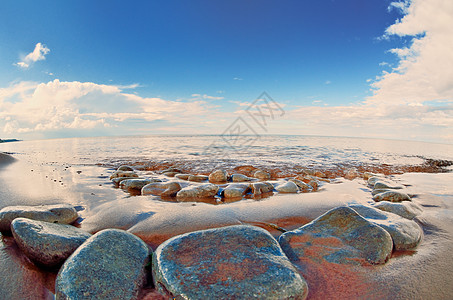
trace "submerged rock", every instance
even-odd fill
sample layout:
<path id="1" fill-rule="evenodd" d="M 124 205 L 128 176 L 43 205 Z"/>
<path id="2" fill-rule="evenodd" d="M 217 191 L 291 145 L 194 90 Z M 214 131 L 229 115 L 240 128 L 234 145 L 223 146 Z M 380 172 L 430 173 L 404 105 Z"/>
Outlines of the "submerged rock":
<path id="1" fill-rule="evenodd" d="M 385 229 L 392 237 L 394 248 L 396 250 L 408 250 L 416 247 L 419 243 L 422 237 L 422 231 L 419 225 L 415 222 L 391 213 L 385 212 L 376 208 L 362 205 L 351 205 L 350 207 L 353 209 L 363 217 L 369 221 Z"/>
<path id="2" fill-rule="evenodd" d="M 11 206 L 3 208 L 0 212 L 0 232 L 10 233 L 10 228 L 11 222 L 15 219 L 21 217 L 30 219 L 35 220 L 44 221 L 53 223 L 70 224 L 77 220 L 78 214 L 76 210 L 73 206 L 66 204 L 58 204 L 54 205 L 28 206 Z"/>
<path id="3" fill-rule="evenodd" d="M 143 195 L 151 195 L 165 197 L 172 197 L 176 196 L 177 192 L 181 190 L 181 187 L 179 183 L 175 182 L 155 182 L 147 185 L 142 188 L 141 193 Z"/>
<path id="4" fill-rule="evenodd" d="M 293 182 L 292 181 L 288 181 L 281 184 L 274 188 L 280 193 L 297 193 L 299 190 L 298 186 Z"/>
<path id="5" fill-rule="evenodd" d="M 387 231 L 363 218 L 354 209 L 347 207 L 339 207 L 329 211 L 311 222 L 293 231 L 286 232 L 280 236 L 279 241 L 283 249 L 290 259 L 297 261 L 303 259 L 310 259 L 320 263 L 324 260 L 331 263 L 356 265 L 359 264 L 383 264 L 388 260 L 391 254 L 393 245 L 391 236 Z"/>
<path id="6" fill-rule="evenodd" d="M 167 296 L 179 299 L 241 299 L 304 299 L 307 295 L 307 284 L 287 258 L 274 238 L 266 230 L 251 226 L 238 225 L 214 229 L 192 232 L 171 238 L 158 247 L 153 257 L 153 276 L 156 289 Z"/>
<path id="7" fill-rule="evenodd" d="M 161 180 L 160 179 L 152 178 L 140 179 L 136 178 L 138 179 L 130 179 L 124 180 L 120 182 L 120 187 L 124 189 L 140 190 L 145 186 L 153 182 L 161 182 Z"/>
<path id="8" fill-rule="evenodd" d="M 126 165 L 122 165 L 116 170 L 119 171 L 133 171 L 135 170 L 131 167 Z"/>
<path id="9" fill-rule="evenodd" d="M 179 172 L 173 171 L 166 171 L 168 172 L 163 172 L 162 174 L 168 177 L 175 177 L 178 173 L 179 175 Z"/>
<path id="10" fill-rule="evenodd" d="M 312 187 L 306 183 L 300 180 L 292 178 L 293 179 L 289 179 L 289 181 L 294 182 L 300 190 L 300 191 L 304 192 L 308 192 L 313 189 L 312 188 Z"/>
<path id="11" fill-rule="evenodd" d="M 115 178 L 122 177 L 138 177 L 138 173 L 137 175 L 134 171 L 115 171 L 110 177 L 111 180 Z"/>
<path id="12" fill-rule="evenodd" d="M 374 205 L 375 208 L 388 212 L 396 214 L 404 218 L 411 220 L 415 218 L 416 216 L 421 214 L 423 210 L 420 206 L 412 202 L 405 201 L 400 203 L 396 203 L 387 201 L 383 201 Z"/>
<path id="13" fill-rule="evenodd" d="M 254 182 L 249 185 L 252 191 L 252 194 L 255 195 L 259 195 L 271 192 L 273 191 L 274 187 L 271 183 L 267 182 Z"/>
<path id="14" fill-rule="evenodd" d="M 191 175 L 188 177 L 188 181 L 199 182 L 203 182 L 207 180 L 208 180 L 208 176 L 204 175 Z"/>
<path id="15" fill-rule="evenodd" d="M 248 184 L 235 183 L 231 183 L 233 184 L 229 184 L 223 191 L 223 194 L 225 198 L 242 198 L 247 192 L 250 188 Z"/>
<path id="16" fill-rule="evenodd" d="M 189 186 L 182 189 L 176 195 L 178 200 L 188 200 L 196 198 L 206 198 L 213 197 L 217 194 L 219 187 L 214 184 L 208 183 L 206 184 L 193 186 Z"/>
<path id="17" fill-rule="evenodd" d="M 241 174 L 234 174 L 232 175 L 231 176 L 231 181 L 234 182 L 247 182 L 253 180 L 253 179 L 245 175 Z"/>
<path id="18" fill-rule="evenodd" d="M 380 193 L 373 196 L 373 200 L 377 202 L 383 201 L 398 202 L 407 201 L 411 201 L 411 198 L 406 194 L 401 192 L 393 191 L 385 191 L 387 192 Z"/>
<path id="19" fill-rule="evenodd" d="M 86 240 L 91 236 L 91 234 L 73 226 L 69 225 L 52 223 L 22 218 L 16 218 L 11 225 L 12 233 L 18 246 L 27 257 L 37 265 L 49 267 L 55 267 L 60 265 Z"/>
<path id="20" fill-rule="evenodd" d="M 258 170 L 254 172 L 253 177 L 254 177 L 261 180 L 267 180 L 271 178 L 271 177 L 269 173 L 262 170 Z"/>
<path id="21" fill-rule="evenodd" d="M 116 229 L 107 229 L 99 232 L 91 237 L 74 252 L 62 266 L 57 276 L 55 285 L 56 299 L 138 299 L 140 289 L 144 284 L 146 279 L 145 268 L 149 259 L 149 250 L 146 244 L 137 237 L 127 232 Z"/>
<path id="22" fill-rule="evenodd" d="M 211 173 L 208 178 L 210 182 L 219 183 L 226 182 L 228 179 L 228 173 L 224 170 L 220 169 Z"/>

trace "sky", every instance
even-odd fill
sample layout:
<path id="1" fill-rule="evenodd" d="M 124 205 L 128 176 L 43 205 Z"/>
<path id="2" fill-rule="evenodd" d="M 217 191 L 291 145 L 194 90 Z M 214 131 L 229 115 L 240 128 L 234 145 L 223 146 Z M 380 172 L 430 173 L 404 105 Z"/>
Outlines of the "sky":
<path id="1" fill-rule="evenodd" d="M 287 134 L 364 137 L 453 143 L 453 0 L 364 1 L 360 0 L 290 0 L 280 1 L 258 0 L 126 1 L 47 1 L 3 0 L 0 6 L 0 138 L 39 139 L 71 137 L 156 134 L 222 134 L 240 119 L 254 132 L 261 134 Z M 263 127 L 250 113 L 250 107 L 260 110 Z M 270 104 L 279 109 L 274 115 Z"/>

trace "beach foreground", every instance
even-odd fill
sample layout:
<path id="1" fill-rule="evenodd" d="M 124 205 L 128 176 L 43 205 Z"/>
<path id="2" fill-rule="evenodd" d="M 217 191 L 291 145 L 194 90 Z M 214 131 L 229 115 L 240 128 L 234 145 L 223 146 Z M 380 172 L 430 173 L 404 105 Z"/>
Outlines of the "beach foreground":
<path id="1" fill-rule="evenodd" d="M 308 223 L 333 208 L 348 205 L 370 205 L 375 203 L 370 188 L 362 177 L 351 179 L 338 178 L 320 182 L 319 191 L 291 194 L 281 193 L 260 199 L 253 198 L 227 203 L 186 202 L 164 201 L 155 196 L 134 196 L 129 192 L 114 187 L 109 178 L 116 170 L 107 166 L 48 164 L 14 159 L 2 153 L 0 180 L 2 187 L 1 208 L 13 205 L 33 205 L 65 203 L 78 207 L 80 218 L 78 227 L 93 234 L 109 227 L 126 230 L 142 239 L 154 250 L 165 241 L 174 236 L 194 231 L 231 225 L 252 225 L 264 228 L 278 239 L 282 232 L 278 229 L 293 230 Z M 293 261 L 295 266 L 308 285 L 308 299 L 346 298 L 391 299 L 446 299 L 453 293 L 453 268 L 449 253 L 453 246 L 453 206 L 452 173 L 433 174 L 421 173 L 406 173 L 387 177 L 404 186 L 404 191 L 412 196 L 412 202 L 422 206 L 422 213 L 414 219 L 423 229 L 423 239 L 415 249 L 393 252 L 392 256 L 386 263 L 377 265 L 337 267 L 333 265 L 311 265 L 307 268 Z M 56 272 L 35 266 L 18 248 L 13 238 L 4 236 L 2 240 L 0 267 L 5 275 L 0 283 L 0 291 L 7 299 L 51 299 L 55 290 Z M 165 166 L 160 170 L 136 170 L 141 176 L 155 177 L 163 180 L 176 180 L 161 174 Z M 162 296 L 150 286 L 140 290 L 140 298 L 149 299 Z M 178 180 L 183 186 L 193 184 L 183 180 Z"/>

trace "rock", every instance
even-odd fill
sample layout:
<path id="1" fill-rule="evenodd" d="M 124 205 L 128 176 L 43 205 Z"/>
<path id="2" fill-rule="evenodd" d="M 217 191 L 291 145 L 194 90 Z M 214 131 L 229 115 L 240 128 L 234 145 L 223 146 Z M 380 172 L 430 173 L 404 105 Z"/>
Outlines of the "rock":
<path id="1" fill-rule="evenodd" d="M 138 177 L 119 177 L 111 179 L 112 181 L 115 185 L 115 186 L 119 187 L 121 182 L 124 180 L 131 179 L 135 179 Z"/>
<path id="2" fill-rule="evenodd" d="M 223 191 L 223 194 L 225 198 L 242 198 L 247 192 L 250 188 L 248 184 L 234 183 L 233 184 L 229 184 Z"/>
<path id="3" fill-rule="evenodd" d="M 319 186 L 319 185 L 318 181 L 314 180 L 310 180 L 308 183 L 309 187 L 310 185 L 312 189 L 312 191 L 317 191 Z"/>
<path id="4" fill-rule="evenodd" d="M 403 189 L 404 187 L 400 185 L 395 184 L 388 182 L 380 181 L 376 181 L 378 182 L 375 182 L 373 189 Z"/>
<path id="5" fill-rule="evenodd" d="M 352 180 L 360 176 L 360 175 L 357 170 L 356 168 L 351 168 L 347 170 L 344 177 L 345 179 Z"/>
<path id="6" fill-rule="evenodd" d="M 250 187 L 253 195 L 259 195 L 271 192 L 273 191 L 274 187 L 273 185 L 267 182 L 253 182 L 255 183 L 250 183 Z"/>
<path id="7" fill-rule="evenodd" d="M 173 171 L 166 171 L 168 172 L 163 172 L 162 174 L 168 177 L 175 177 L 178 173 L 179 175 L 179 172 Z"/>
<path id="8" fill-rule="evenodd" d="M 305 192 L 309 192 L 312 188 L 311 186 L 300 180 L 292 178 L 293 179 L 289 179 L 289 181 L 294 182 L 300 190 L 300 191 Z"/>
<path id="9" fill-rule="evenodd" d="M 325 178 L 327 177 L 323 172 L 319 171 L 315 171 L 313 175 L 320 178 Z"/>
<path id="10" fill-rule="evenodd" d="M 295 183 L 291 181 L 287 181 L 279 185 L 275 188 L 279 193 L 296 193 L 299 191 L 298 187 Z"/>
<path id="11" fill-rule="evenodd" d="M 147 178 L 145 179 L 130 179 L 124 180 L 120 182 L 120 187 L 124 189 L 140 190 L 145 186 L 153 182 L 161 182 L 161 180 L 160 179 L 152 178 Z"/>
<path id="12" fill-rule="evenodd" d="M 216 195 L 219 188 L 217 185 L 209 183 L 206 184 L 193 186 L 189 186 L 182 189 L 176 195 L 178 200 L 188 200 L 198 198 L 206 198 L 213 197 Z"/>
<path id="13" fill-rule="evenodd" d="M 191 175 L 188 177 L 188 181 L 198 182 L 202 182 L 208 180 L 208 176 L 204 175 Z"/>
<path id="14" fill-rule="evenodd" d="M 111 181 L 113 178 L 124 177 L 138 177 L 138 176 L 135 172 L 131 171 L 115 171 L 110 177 Z"/>
<path id="15" fill-rule="evenodd" d="M 377 176 L 373 176 L 369 178 L 368 177 L 367 182 L 370 187 L 374 187 L 375 183 L 379 181 L 381 181 L 384 179 L 382 178 Z"/>
<path id="16" fill-rule="evenodd" d="M 271 178 L 270 174 L 267 172 L 260 170 L 256 170 L 258 171 L 254 172 L 253 177 L 254 177 L 261 180 L 267 180 Z"/>
<path id="17" fill-rule="evenodd" d="M 176 174 L 175 177 L 182 180 L 188 180 L 189 176 L 191 176 L 191 174 Z"/>
<path id="18" fill-rule="evenodd" d="M 107 229 L 99 232 L 91 237 L 74 252 L 62 266 L 57 276 L 55 285 L 56 299 L 138 299 L 140 289 L 144 284 L 146 279 L 145 268 L 149 260 L 149 253 L 150 251 L 145 243 L 137 237 L 125 231 L 114 229 Z"/>
<path id="19" fill-rule="evenodd" d="M 135 170 L 131 167 L 126 165 L 122 165 L 116 170 L 119 171 L 133 171 Z"/>
<path id="20" fill-rule="evenodd" d="M 248 176 L 241 174 L 233 174 L 231 177 L 232 182 L 247 182 L 253 180 L 253 179 L 248 177 Z"/>
<path id="21" fill-rule="evenodd" d="M 354 210 L 348 207 L 339 207 L 331 210 L 309 223 L 295 230 L 284 233 L 280 236 L 279 241 L 283 249 L 290 259 L 297 261 L 303 259 L 310 259 L 321 263 L 325 261 L 338 264 L 383 264 L 388 260 L 392 252 L 392 239 L 389 233 L 382 228 L 368 221 L 361 216 Z"/>
<path id="22" fill-rule="evenodd" d="M 238 225 L 214 229 L 192 232 L 171 238 L 158 247 L 153 257 L 153 276 L 156 289 L 169 297 L 177 299 L 303 299 L 307 296 L 307 284 L 287 258 L 274 238 L 266 230 L 251 226 Z"/>
<path id="23" fill-rule="evenodd" d="M 416 247 L 419 243 L 422 237 L 422 231 L 419 225 L 415 222 L 401 217 L 372 207 L 361 205 L 351 205 L 350 207 L 367 220 L 385 229 L 391 236 L 393 241 L 394 250 L 408 250 Z"/>
<path id="24" fill-rule="evenodd" d="M 210 182 L 219 183 L 226 182 L 228 179 L 228 173 L 224 170 L 220 169 L 211 173 L 208 178 Z"/>
<path id="25" fill-rule="evenodd" d="M 393 191 L 390 189 L 373 189 L 371 193 L 373 196 L 377 194 L 389 191 Z"/>
<path id="26" fill-rule="evenodd" d="M 163 174 L 167 172 L 169 172 L 182 173 L 182 171 L 178 168 L 174 167 L 170 167 L 162 171 L 162 175 Z"/>
<path id="27" fill-rule="evenodd" d="M 364 172 L 362 176 L 364 180 L 367 180 L 372 177 L 378 177 L 378 175 L 368 172 Z"/>
<path id="28" fill-rule="evenodd" d="M 166 183 L 159 182 L 155 182 L 147 185 L 142 188 L 141 193 L 143 195 L 151 195 L 165 197 L 172 197 L 176 196 L 177 192 L 181 190 L 181 187 L 179 183 L 175 182 L 164 182 Z"/>
<path id="29" fill-rule="evenodd" d="M 374 205 L 375 208 L 388 212 L 396 214 L 404 218 L 411 220 L 422 213 L 422 208 L 418 205 L 412 202 L 408 202 L 406 201 L 399 203 L 390 202 L 386 201 L 382 201 Z"/>
<path id="30" fill-rule="evenodd" d="M 373 200 L 377 202 L 383 201 L 398 202 L 407 201 L 411 201 L 411 199 L 407 194 L 395 191 L 389 191 L 381 193 L 380 193 L 373 196 Z"/>
<path id="31" fill-rule="evenodd" d="M 12 221 L 17 218 L 21 217 L 25 218 L 53 223 L 70 224 L 77 220 L 78 214 L 76 210 L 73 206 L 66 204 L 57 204 L 55 205 L 27 206 L 11 206 L 3 208 L 0 212 L 0 232 L 4 233 L 8 233 L 11 231 L 10 226 Z"/>
<path id="32" fill-rule="evenodd" d="M 256 173 L 257 168 L 250 165 L 245 165 L 243 166 L 239 166 L 234 168 L 234 171 L 236 171 L 247 176 L 252 176 L 255 171 Z"/>
<path id="33" fill-rule="evenodd" d="M 11 230 L 17 244 L 24 254 L 32 261 L 39 266 L 52 267 L 56 267 L 61 265 L 81 244 L 91 236 L 91 234 L 71 225 L 59 224 L 33 220 L 25 218 L 15 218 L 11 225 Z"/>

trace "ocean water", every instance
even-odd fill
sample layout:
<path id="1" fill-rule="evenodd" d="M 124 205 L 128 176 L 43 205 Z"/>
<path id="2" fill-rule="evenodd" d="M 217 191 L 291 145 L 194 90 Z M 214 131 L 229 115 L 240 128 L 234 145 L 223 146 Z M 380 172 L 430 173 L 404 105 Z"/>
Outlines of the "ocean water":
<path id="1" fill-rule="evenodd" d="M 258 139 L 252 136 L 192 135 L 150 135 L 148 136 L 131 136 L 57 139 L 26 141 L 0 144 L 0 151 L 12 153 L 17 157 L 21 157 L 34 162 L 48 163 L 89 165 L 98 164 L 114 164 L 151 161 L 156 163 L 183 162 L 198 168 L 211 168 L 220 165 L 234 166 L 247 164 L 272 167 L 285 166 L 300 166 L 310 168 L 330 168 L 338 166 L 387 165 L 395 166 L 408 165 L 422 165 L 426 159 L 447 160 L 453 160 L 453 145 L 408 141 L 357 138 L 308 136 L 298 136 L 276 135 L 262 136 Z"/>

